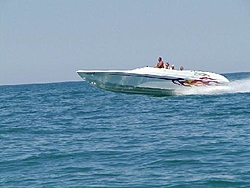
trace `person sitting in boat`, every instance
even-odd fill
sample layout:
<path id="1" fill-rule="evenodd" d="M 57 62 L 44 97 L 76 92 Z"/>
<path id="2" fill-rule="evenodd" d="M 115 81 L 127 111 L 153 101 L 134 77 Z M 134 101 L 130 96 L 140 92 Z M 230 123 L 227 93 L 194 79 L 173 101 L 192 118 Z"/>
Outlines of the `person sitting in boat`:
<path id="1" fill-rule="evenodd" d="M 154 67 L 159 68 L 164 68 L 164 64 L 161 57 L 159 57 L 158 60 L 158 62 L 156 66 Z"/>
<path id="2" fill-rule="evenodd" d="M 173 70 L 174 70 L 174 65 L 172 65 L 170 69 Z"/>
<path id="3" fill-rule="evenodd" d="M 169 63 L 167 61 L 165 64 L 165 69 L 170 69 Z"/>
<path id="4" fill-rule="evenodd" d="M 181 71 L 184 70 L 183 66 L 181 66 L 180 69 Z"/>

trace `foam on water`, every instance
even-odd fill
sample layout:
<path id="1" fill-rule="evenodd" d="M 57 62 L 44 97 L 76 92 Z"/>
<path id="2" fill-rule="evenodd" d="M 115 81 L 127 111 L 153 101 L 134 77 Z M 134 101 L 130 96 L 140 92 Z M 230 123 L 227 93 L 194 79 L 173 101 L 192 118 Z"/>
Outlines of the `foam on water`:
<path id="1" fill-rule="evenodd" d="M 216 94 L 235 93 L 246 93 L 250 92 L 250 80 L 248 77 L 247 79 L 235 80 L 230 82 L 228 85 L 224 86 L 206 87 L 200 87 L 184 88 L 176 90 L 175 93 L 178 95 L 212 95 Z"/>

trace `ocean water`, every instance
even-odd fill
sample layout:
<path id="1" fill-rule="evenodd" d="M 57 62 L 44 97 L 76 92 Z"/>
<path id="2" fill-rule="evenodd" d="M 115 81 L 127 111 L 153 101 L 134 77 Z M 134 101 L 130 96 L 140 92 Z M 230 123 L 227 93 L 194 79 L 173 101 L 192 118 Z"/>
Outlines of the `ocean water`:
<path id="1" fill-rule="evenodd" d="M 250 187 L 250 73 L 233 73 L 224 75 L 232 82 L 226 87 L 185 90 L 170 96 L 159 97 L 147 95 L 137 95 L 116 93 L 100 90 L 89 85 L 85 81 L 77 82 L 0 86 L 0 187 L 100 187 Z"/>

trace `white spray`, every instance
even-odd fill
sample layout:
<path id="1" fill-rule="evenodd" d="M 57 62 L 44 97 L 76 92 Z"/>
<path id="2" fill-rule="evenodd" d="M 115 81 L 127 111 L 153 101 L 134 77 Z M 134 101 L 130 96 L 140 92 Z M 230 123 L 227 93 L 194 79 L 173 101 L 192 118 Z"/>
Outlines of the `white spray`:
<path id="1" fill-rule="evenodd" d="M 247 79 L 246 79 L 231 81 L 228 85 L 224 86 L 205 87 L 201 87 L 183 88 L 179 89 L 174 92 L 178 95 L 212 95 L 216 94 L 235 93 L 246 93 L 250 92 L 250 78 Z"/>

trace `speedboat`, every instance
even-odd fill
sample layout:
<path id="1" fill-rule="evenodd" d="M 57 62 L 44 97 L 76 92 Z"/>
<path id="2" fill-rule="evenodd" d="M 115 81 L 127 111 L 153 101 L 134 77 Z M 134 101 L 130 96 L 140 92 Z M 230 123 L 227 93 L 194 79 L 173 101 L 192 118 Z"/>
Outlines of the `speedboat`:
<path id="1" fill-rule="evenodd" d="M 161 93 L 168 91 L 167 93 L 171 94 L 175 89 L 181 88 L 200 87 L 204 87 L 219 86 L 228 84 L 229 80 L 222 75 L 210 72 L 199 71 L 189 70 L 171 70 L 162 68 L 148 67 L 144 67 L 131 70 L 78 70 L 77 72 L 80 77 L 95 87 L 110 91 L 130 93 L 143 93 L 147 94 L 153 93 L 155 94 L 160 92 Z"/>

